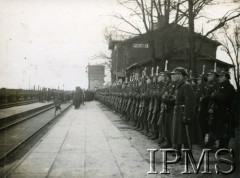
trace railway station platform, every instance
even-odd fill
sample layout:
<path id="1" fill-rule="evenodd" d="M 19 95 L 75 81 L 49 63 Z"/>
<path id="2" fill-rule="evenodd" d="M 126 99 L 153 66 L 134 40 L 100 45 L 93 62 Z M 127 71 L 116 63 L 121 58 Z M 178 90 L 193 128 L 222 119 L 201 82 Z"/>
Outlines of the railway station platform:
<path id="1" fill-rule="evenodd" d="M 162 171 L 162 158 L 160 150 L 155 154 L 156 162 L 156 170 L 158 174 L 147 174 L 150 169 L 149 158 L 149 153 L 146 149 L 159 149 L 158 145 L 147 137 L 135 130 L 124 121 L 116 114 L 106 107 L 96 101 L 86 102 L 86 103 L 78 109 L 70 108 L 67 112 L 63 114 L 59 120 L 45 136 L 17 163 L 14 166 L 6 177 L 13 178 L 41 178 L 45 177 L 49 178 L 53 177 L 60 178 L 99 178 L 97 177 L 109 178 L 113 177 L 120 178 L 124 177 L 131 178 L 143 178 L 148 177 L 152 178 L 159 177 L 163 178 L 170 177 L 206 177 L 211 178 L 218 177 L 223 178 L 226 176 L 222 174 L 215 175 L 214 168 L 216 161 L 213 152 L 210 156 L 210 169 L 214 173 L 209 175 L 199 174 L 182 175 L 181 172 L 184 171 L 184 165 L 178 164 L 167 165 L 171 174 L 164 175 L 158 173 Z M 194 144 L 193 153 L 197 162 L 203 150 Z M 239 177 L 238 171 L 233 174 L 227 176 L 232 178 Z M 169 160 L 175 160 L 170 155 Z M 192 168 L 189 169 L 193 172 Z"/>
<path id="2" fill-rule="evenodd" d="M 17 106 L 9 108 L 3 109 L 0 110 L 0 119 L 8 117 L 21 113 L 31 110 L 44 106 L 48 105 L 54 102 L 50 102 L 42 103 L 38 102 L 38 103 L 29 104 L 27 105 Z"/>
<path id="3" fill-rule="evenodd" d="M 148 177 L 147 173 L 149 170 L 149 165 L 136 148 L 134 148 L 127 138 L 121 133 L 102 110 L 99 106 L 100 104 L 94 101 L 92 101 L 77 109 L 71 108 L 56 124 L 20 162 L 11 172 L 10 177 L 15 178 L 50 177 L 132 177 Z"/>

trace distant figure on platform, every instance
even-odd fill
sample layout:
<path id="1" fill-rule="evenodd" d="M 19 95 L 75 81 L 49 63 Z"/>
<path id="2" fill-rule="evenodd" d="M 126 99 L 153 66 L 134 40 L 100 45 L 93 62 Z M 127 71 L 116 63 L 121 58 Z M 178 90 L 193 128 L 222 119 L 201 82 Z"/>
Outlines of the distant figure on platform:
<path id="1" fill-rule="evenodd" d="M 82 102 L 83 97 L 83 93 L 81 87 L 77 86 L 75 91 L 74 94 L 73 104 L 75 107 L 75 109 L 79 108 Z"/>
<path id="2" fill-rule="evenodd" d="M 85 102 L 84 104 L 85 98 L 85 92 L 86 91 L 82 90 L 82 103 L 84 106 Z"/>
<path id="3" fill-rule="evenodd" d="M 55 109 L 55 115 L 56 117 L 56 113 L 59 109 L 60 111 L 61 112 L 62 112 L 61 107 L 61 103 L 58 95 L 56 95 L 54 99 Z"/>

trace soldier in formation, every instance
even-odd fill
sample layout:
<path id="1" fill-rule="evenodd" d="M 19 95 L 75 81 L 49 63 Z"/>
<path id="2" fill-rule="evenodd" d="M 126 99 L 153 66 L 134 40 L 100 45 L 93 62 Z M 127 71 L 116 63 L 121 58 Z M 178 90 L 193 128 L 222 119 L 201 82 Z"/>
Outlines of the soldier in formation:
<path id="1" fill-rule="evenodd" d="M 184 68 L 178 67 L 171 72 L 167 71 L 167 64 L 166 62 L 164 72 L 159 72 L 159 68 L 157 67 L 154 74 L 154 69 L 152 68 L 150 77 L 146 73 L 146 68 L 143 70 L 142 75 L 137 74 L 131 75 L 129 81 L 127 80 L 123 83 L 119 82 L 107 88 L 97 90 L 94 97 L 120 115 L 122 119 L 129 123 L 132 127 L 151 139 L 156 141 L 161 148 L 174 148 L 179 150 L 183 147 L 192 149 L 192 144 L 201 144 L 207 147 L 216 148 L 216 141 L 219 140 L 219 148 L 227 148 L 230 140 L 234 135 L 234 120 L 232 112 L 235 90 L 229 81 L 230 77 L 229 73 L 225 71 L 218 73 L 215 66 L 213 71 L 205 74 L 205 66 L 203 66 L 203 72 L 198 78 L 192 79 Z"/>

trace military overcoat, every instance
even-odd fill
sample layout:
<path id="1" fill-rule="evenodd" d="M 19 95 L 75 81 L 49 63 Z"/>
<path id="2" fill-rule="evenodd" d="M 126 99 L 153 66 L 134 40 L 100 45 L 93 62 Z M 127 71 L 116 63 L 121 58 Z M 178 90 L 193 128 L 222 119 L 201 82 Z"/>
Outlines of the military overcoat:
<path id="1" fill-rule="evenodd" d="M 172 140 L 173 144 L 188 144 L 187 134 L 186 133 L 186 128 L 183 122 L 183 118 L 185 117 L 190 119 L 190 122 L 188 126 L 189 134 L 191 141 L 192 144 L 201 142 L 203 138 L 201 133 L 199 123 L 196 117 L 196 96 L 190 83 L 184 79 L 177 83 L 176 92 L 176 96 L 174 109 L 173 120 L 173 136 Z"/>

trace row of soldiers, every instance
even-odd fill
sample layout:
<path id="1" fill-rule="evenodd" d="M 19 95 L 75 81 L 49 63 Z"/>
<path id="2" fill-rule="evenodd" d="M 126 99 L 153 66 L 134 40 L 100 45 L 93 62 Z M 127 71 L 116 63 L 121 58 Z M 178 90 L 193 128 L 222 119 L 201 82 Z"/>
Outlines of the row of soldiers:
<path id="1" fill-rule="evenodd" d="M 38 91 L 38 96 L 39 102 L 49 102 L 55 99 L 55 98 L 57 94 L 59 98 L 64 104 L 67 101 L 71 100 L 72 96 L 71 95 L 71 91 L 66 91 L 57 89 L 43 88 Z"/>
<path id="2" fill-rule="evenodd" d="M 235 88 L 229 83 L 230 75 L 227 71 L 216 72 L 216 70 L 212 71 L 207 74 L 202 74 L 198 79 L 190 78 L 186 69 L 179 67 L 175 68 L 172 72 L 167 71 L 158 73 L 158 66 L 154 75 L 153 68 L 151 76 L 146 76 L 146 68 L 143 72 L 141 78 L 137 75 L 130 77 L 130 81 L 103 89 L 99 89 L 96 93 L 95 98 L 106 105 L 117 113 L 121 114 L 123 119 L 127 121 L 139 131 L 153 140 L 156 140 L 161 148 L 174 148 L 180 150 L 182 147 L 191 149 L 192 144 L 201 144 L 211 148 L 227 148 L 230 140 L 234 135 L 234 129 L 233 108 L 235 93 Z M 216 140 L 220 140 L 218 145 L 216 145 Z"/>

